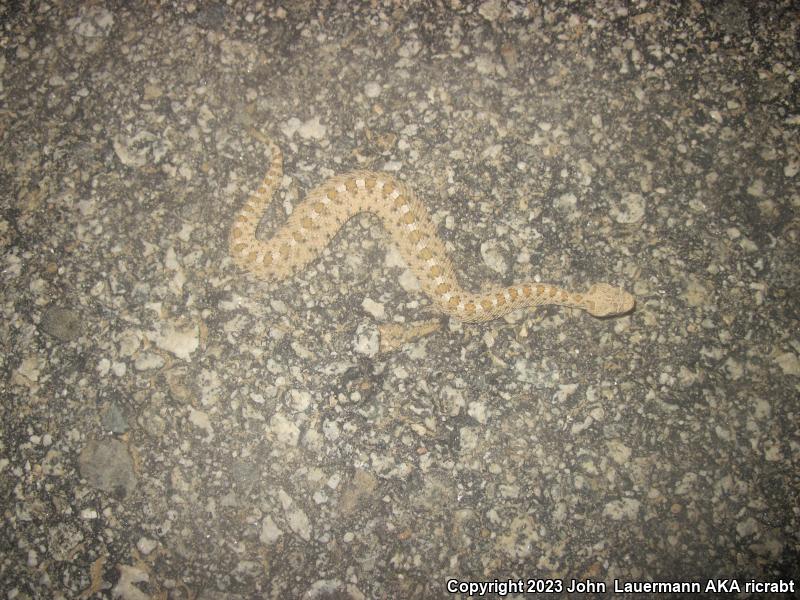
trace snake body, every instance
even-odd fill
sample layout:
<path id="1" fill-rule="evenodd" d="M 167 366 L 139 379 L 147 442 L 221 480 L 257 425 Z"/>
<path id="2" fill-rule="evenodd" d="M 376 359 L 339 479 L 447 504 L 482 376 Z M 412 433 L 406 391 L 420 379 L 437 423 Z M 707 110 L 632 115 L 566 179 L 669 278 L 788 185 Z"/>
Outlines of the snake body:
<path id="1" fill-rule="evenodd" d="M 405 260 L 420 281 L 421 287 L 439 310 L 464 322 L 480 322 L 492 320 L 518 309 L 552 304 L 583 309 L 598 318 L 628 313 L 634 306 L 634 297 L 622 289 L 603 283 L 593 285 L 584 293 L 571 292 L 550 284 L 527 282 L 479 293 L 466 292 L 458 283 L 450 260 L 425 207 L 410 188 L 385 172 L 355 171 L 330 178 L 312 190 L 270 239 L 262 241 L 256 237 L 257 227 L 282 178 L 282 156 L 279 146 L 266 139 L 271 161 L 262 183 L 236 214 L 229 235 L 230 253 L 240 267 L 263 279 L 281 281 L 300 271 L 317 257 L 346 221 L 360 212 L 369 212 L 378 216 Z"/>

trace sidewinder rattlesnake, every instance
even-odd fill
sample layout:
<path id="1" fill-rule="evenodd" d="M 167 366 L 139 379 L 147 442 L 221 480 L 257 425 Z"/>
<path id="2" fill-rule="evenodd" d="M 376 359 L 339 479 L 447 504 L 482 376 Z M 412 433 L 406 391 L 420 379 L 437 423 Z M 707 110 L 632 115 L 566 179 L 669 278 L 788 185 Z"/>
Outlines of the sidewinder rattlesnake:
<path id="1" fill-rule="evenodd" d="M 422 288 L 439 310 L 464 322 L 481 322 L 494 319 L 521 308 L 552 304 L 583 309 L 597 317 L 620 315 L 634 309 L 634 297 L 622 289 L 603 283 L 593 285 L 584 293 L 571 292 L 553 285 L 533 282 L 522 283 L 481 293 L 471 293 L 461 288 L 455 276 L 453 267 L 426 209 L 410 188 L 386 172 L 356 171 L 330 178 L 311 191 L 270 239 L 263 241 L 256 238 L 257 226 L 282 177 L 282 153 L 277 145 L 259 135 L 268 145 L 272 163 L 262 183 L 243 205 L 236 215 L 230 231 L 230 253 L 238 266 L 263 279 L 280 281 L 298 272 L 317 257 L 345 222 L 360 212 L 371 212 L 379 217 L 411 269 L 419 279 Z"/>

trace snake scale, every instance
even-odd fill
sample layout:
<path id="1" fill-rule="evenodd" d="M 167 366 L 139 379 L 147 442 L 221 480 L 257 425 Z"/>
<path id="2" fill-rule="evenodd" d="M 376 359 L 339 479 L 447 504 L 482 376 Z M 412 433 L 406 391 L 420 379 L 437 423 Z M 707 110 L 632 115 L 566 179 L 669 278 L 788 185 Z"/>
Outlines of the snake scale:
<path id="1" fill-rule="evenodd" d="M 333 177 L 313 189 L 294 210 L 283 225 L 269 239 L 262 241 L 256 237 L 257 227 L 282 178 L 282 155 L 278 145 L 266 139 L 271 162 L 262 183 L 243 205 L 234 218 L 229 237 L 230 252 L 236 264 L 261 279 L 281 281 L 295 274 L 315 259 L 347 220 L 361 212 L 369 212 L 378 216 L 405 260 L 420 281 L 421 287 L 439 310 L 464 322 L 480 322 L 492 320 L 518 309 L 552 304 L 583 309 L 597 318 L 625 314 L 634 308 L 634 297 L 622 289 L 603 283 L 593 285 L 584 293 L 571 292 L 550 284 L 527 282 L 479 293 L 466 292 L 457 281 L 452 264 L 425 207 L 410 188 L 385 172 L 356 171 Z"/>

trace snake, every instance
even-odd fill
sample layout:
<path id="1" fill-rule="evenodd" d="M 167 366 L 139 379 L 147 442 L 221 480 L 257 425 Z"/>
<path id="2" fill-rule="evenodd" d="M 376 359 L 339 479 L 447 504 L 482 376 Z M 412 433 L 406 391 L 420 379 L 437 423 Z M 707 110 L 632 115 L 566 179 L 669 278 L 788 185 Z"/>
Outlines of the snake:
<path id="1" fill-rule="evenodd" d="M 466 291 L 459 283 L 452 263 L 425 207 L 410 187 L 389 173 L 374 171 L 358 170 L 332 177 L 312 189 L 268 239 L 262 240 L 256 236 L 257 229 L 283 178 L 283 155 L 278 145 L 264 136 L 259 136 L 266 143 L 270 164 L 261 184 L 242 205 L 234 217 L 229 234 L 229 252 L 235 264 L 257 278 L 280 283 L 298 273 L 317 258 L 345 223 L 355 215 L 366 212 L 377 216 L 420 283 L 420 287 L 440 312 L 466 323 L 477 323 L 493 320 L 520 309 L 549 305 L 556 305 L 581 309 L 596 317 L 612 317 L 633 311 L 635 298 L 622 288 L 603 283 L 592 284 L 585 292 L 573 292 L 554 285 L 532 281 L 476 292 Z"/>

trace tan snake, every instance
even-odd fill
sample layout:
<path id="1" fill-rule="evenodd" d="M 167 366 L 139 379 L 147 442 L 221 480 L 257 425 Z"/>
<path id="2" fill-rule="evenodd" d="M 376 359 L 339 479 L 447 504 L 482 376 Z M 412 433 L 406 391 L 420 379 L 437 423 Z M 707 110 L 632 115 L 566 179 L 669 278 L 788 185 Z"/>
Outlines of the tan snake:
<path id="1" fill-rule="evenodd" d="M 479 293 L 471 293 L 461 288 L 455 276 L 453 267 L 426 209 L 410 188 L 386 172 L 356 171 L 331 178 L 312 190 L 270 239 L 263 241 L 256 238 L 257 227 L 282 178 L 282 153 L 277 145 L 267 139 L 272 161 L 262 183 L 243 205 L 236 215 L 230 231 L 230 252 L 237 265 L 261 278 L 278 282 L 299 271 L 316 258 L 345 222 L 360 212 L 369 212 L 378 216 L 398 247 L 402 256 L 418 278 L 424 291 L 440 311 L 466 322 L 480 322 L 494 319 L 521 308 L 552 304 L 583 309 L 597 317 L 618 315 L 631 311 L 635 303 L 633 296 L 622 289 L 603 283 L 593 285 L 584 293 L 571 292 L 550 284 L 527 282 Z"/>

